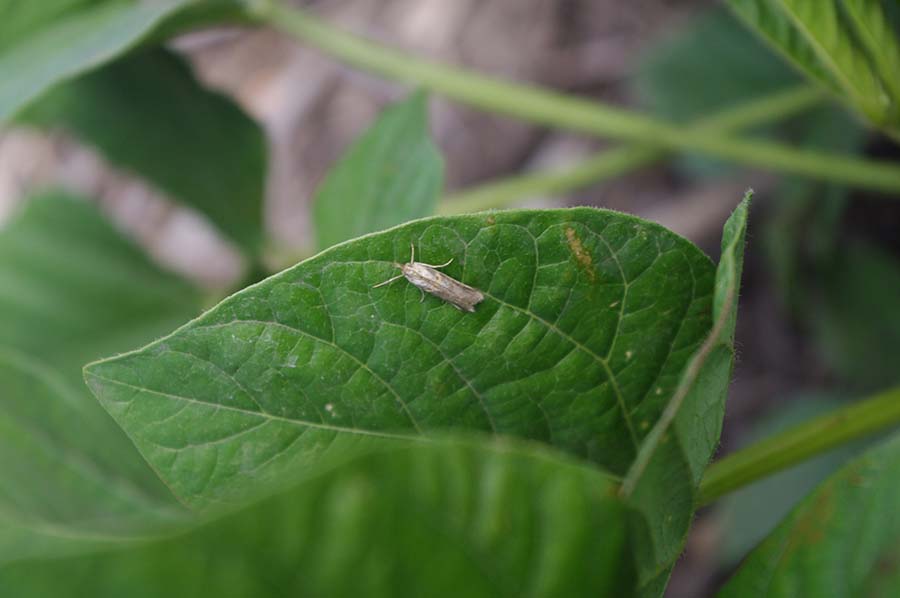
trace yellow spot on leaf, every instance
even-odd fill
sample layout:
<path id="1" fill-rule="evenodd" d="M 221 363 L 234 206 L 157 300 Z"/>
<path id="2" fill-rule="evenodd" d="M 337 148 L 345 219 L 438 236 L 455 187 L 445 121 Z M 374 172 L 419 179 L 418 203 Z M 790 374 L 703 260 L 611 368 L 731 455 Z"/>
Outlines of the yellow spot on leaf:
<path id="1" fill-rule="evenodd" d="M 580 268 L 585 271 L 592 283 L 596 278 L 596 273 L 593 267 L 593 262 L 591 254 L 585 248 L 581 240 L 573 228 L 567 227 L 565 231 L 568 244 Z"/>

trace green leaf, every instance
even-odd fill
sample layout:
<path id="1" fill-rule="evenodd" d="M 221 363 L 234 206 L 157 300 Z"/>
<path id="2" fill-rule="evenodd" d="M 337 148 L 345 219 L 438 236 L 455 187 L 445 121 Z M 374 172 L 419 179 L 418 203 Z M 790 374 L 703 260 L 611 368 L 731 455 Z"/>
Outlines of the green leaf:
<path id="1" fill-rule="evenodd" d="M 900 43 L 897 32 L 891 25 L 885 13 L 880 0 L 842 0 L 842 6 L 848 15 L 863 48 L 868 51 L 868 55 L 886 90 L 891 97 L 893 106 L 892 122 L 900 122 Z"/>
<path id="2" fill-rule="evenodd" d="M 4 476 L 0 491 L 0 563 L 29 558 L 52 556 L 116 546 L 178 515 L 172 497 L 137 455 L 133 446 L 103 411 L 83 392 L 75 391 L 51 369 L 24 355 L 0 347 L 0 382 L 4 392 L 0 404 L 0 467 Z"/>
<path id="3" fill-rule="evenodd" d="M 365 455 L 251 507 L 222 517 L 182 535 L 103 555 L 20 563 L 0 569 L 0 595 L 22 597 L 58 595 L 94 597 L 127 595 L 132 597 L 247 596 L 620 596 L 631 595 L 634 569 L 629 564 L 624 507 L 615 497 L 615 479 L 544 448 L 516 444 L 447 440 L 399 445 Z"/>
<path id="4" fill-rule="evenodd" d="M 0 461 L 4 477 L 0 490 L 0 561 L 35 555 L 50 555 L 98 547 L 152 527 L 177 511 L 173 497 L 148 466 L 123 432 L 87 391 L 81 379 L 81 366 L 91 359 L 149 341 L 197 312 L 200 297 L 190 286 L 152 265 L 139 249 L 119 235 L 90 204 L 54 195 L 34 199 L 0 231 L 0 400 Z"/>
<path id="5" fill-rule="evenodd" d="M 546 441 L 623 474 L 631 463 L 642 437 L 651 429 L 673 393 L 685 364 L 709 331 L 714 266 L 695 246 L 658 226 L 615 212 L 581 208 L 568 210 L 517 211 L 425 219 L 339 245 L 236 294 L 170 336 L 134 352 L 89 365 L 84 372 L 91 388 L 177 495 L 197 507 L 304 469 L 341 436 L 389 436 L 446 428 L 486 430 Z M 475 313 L 462 313 L 434 296 L 420 300 L 420 292 L 404 280 L 377 289 L 372 286 L 398 273 L 393 263 L 407 261 L 411 241 L 423 263 L 453 261 L 443 272 L 485 292 Z M 695 421 L 710 433 L 720 424 Z"/>
<path id="6" fill-rule="evenodd" d="M 701 13 L 671 35 L 649 48 L 641 58 L 635 82 L 636 89 L 642 103 L 654 112 L 674 122 L 683 122 L 701 118 L 715 112 L 775 93 L 796 85 L 800 81 L 796 74 L 779 60 L 727 10 L 719 7 Z M 716 60 L 709 60 L 710 48 L 716 48 Z"/>
<path id="7" fill-rule="evenodd" d="M 837 92 L 838 86 L 828 71 L 820 62 L 815 51 L 804 36 L 781 10 L 779 0 L 727 0 L 728 5 L 743 21 L 747 26 L 757 34 L 793 66 L 809 78 Z"/>
<path id="8" fill-rule="evenodd" d="M 772 475 L 729 494 L 717 504 L 717 517 L 722 528 L 723 544 L 718 557 L 723 566 L 732 567 L 777 526 L 794 506 L 817 485 L 861 450 L 863 443 L 855 443 L 821 455 L 789 469 Z M 796 425 L 833 411 L 843 403 L 835 397 L 820 392 L 797 396 L 785 397 L 778 406 L 753 425 L 748 437 L 741 442 L 742 447 L 784 431 Z"/>
<path id="9" fill-rule="evenodd" d="M 820 296 L 811 300 L 809 309 L 813 315 L 809 319 L 824 358 L 846 382 L 861 390 L 877 389 L 900 381 L 900 373 L 897 368 L 897 356 L 900 351 L 900 314 L 896 308 L 900 303 L 900 262 L 892 255 L 870 244 L 857 241 L 848 244 L 832 257 L 827 270 L 818 276 Z"/>
<path id="10" fill-rule="evenodd" d="M 654 113 L 676 123 L 701 121 L 710 114 L 745 104 L 796 86 L 799 82 L 797 75 L 776 57 L 727 10 L 719 7 L 702 13 L 677 30 L 675 34 L 650 47 L 641 60 L 635 80 L 636 91 L 642 103 Z M 676 159 L 692 176 L 731 174 L 737 169 L 736 165 L 689 153 Z M 783 124 L 766 128 L 765 134 L 782 134 L 787 128 Z M 709 59 L 710 48 L 716 48 L 716 60 Z"/>
<path id="11" fill-rule="evenodd" d="M 764 238 L 771 268 L 784 303 L 803 319 L 810 315 L 808 294 L 818 292 L 815 288 L 822 280 L 822 270 L 830 267 L 839 244 L 843 217 L 848 200 L 849 190 L 845 187 L 797 177 L 783 179 L 775 192 L 776 199 L 764 230 Z M 836 153 L 851 154 L 861 152 L 868 134 L 849 113 L 836 107 L 824 106 L 809 113 L 795 123 L 798 133 L 798 142 L 805 147 L 817 148 Z"/>
<path id="12" fill-rule="evenodd" d="M 24 3 L 17 0 L 0 0 L 0 74 L 0 121 L 7 120 L 20 109 L 58 83 L 77 76 L 110 61 L 142 41 L 169 20 L 177 18 L 180 12 L 196 9 L 197 3 L 187 0 L 161 0 L 150 2 L 103 0 L 46 0 Z M 221 3 L 204 3 L 210 6 Z"/>
<path id="13" fill-rule="evenodd" d="M 744 21 L 809 77 L 833 89 L 877 125 L 884 125 L 888 117 L 890 103 L 864 52 L 856 45 L 836 1 L 804 0 L 728 0 L 729 4 Z"/>
<path id="14" fill-rule="evenodd" d="M 632 534 L 637 554 L 638 578 L 647 595 L 658 595 L 664 587 L 671 567 L 682 550 L 693 512 L 699 483 L 718 443 L 733 360 L 733 341 L 748 211 L 751 191 L 725 224 L 722 242 L 722 255 L 717 269 L 713 305 L 713 326 L 682 372 L 672 398 L 644 442 L 623 483 L 621 495 L 634 508 Z"/>
<path id="15" fill-rule="evenodd" d="M 378 119 L 354 144 L 330 171 L 316 193 L 314 204 L 314 223 L 319 248 L 324 249 L 343 241 L 414 219 L 434 215 L 443 180 L 443 161 L 428 132 L 427 111 L 427 97 L 422 93 L 415 93 L 409 98 L 385 110 Z"/>
<path id="16" fill-rule="evenodd" d="M 98 148 L 113 164 L 138 173 L 169 194 L 200 211 L 252 255 L 257 251 L 261 237 L 266 161 L 265 138 L 259 126 L 228 98 L 201 87 L 182 58 L 162 48 L 135 53 L 54 89 L 20 115 L 24 122 L 46 128 L 63 127 Z"/>
<path id="17" fill-rule="evenodd" d="M 162 271 L 148 260 L 141 249 L 123 237 L 88 203 L 57 195 L 49 195 L 26 202 L 23 210 L 0 231 L 0 345 L 14 347 L 41 360 L 61 372 L 63 376 L 81 386 L 81 366 L 99 357 L 124 350 L 157 337 L 196 314 L 200 304 L 200 293 L 180 279 Z"/>
<path id="18" fill-rule="evenodd" d="M 897 506 L 900 502 L 900 435 L 869 451 L 835 474 L 802 502 L 791 514 L 748 558 L 720 594 L 723 598 L 764 595 L 771 598 L 805 596 L 855 597 L 860 596 L 896 596 L 900 590 L 900 521 Z"/>

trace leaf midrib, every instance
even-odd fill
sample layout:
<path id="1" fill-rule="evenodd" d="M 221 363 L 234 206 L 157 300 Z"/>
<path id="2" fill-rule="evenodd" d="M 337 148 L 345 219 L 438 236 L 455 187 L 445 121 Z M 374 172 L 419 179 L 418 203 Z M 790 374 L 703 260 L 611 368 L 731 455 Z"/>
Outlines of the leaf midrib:
<path id="1" fill-rule="evenodd" d="M 151 389 L 102 376 L 87 370 L 85 376 L 103 382 L 127 388 L 131 390 L 153 394 L 161 397 L 204 407 L 233 412 L 265 419 L 287 423 L 298 426 L 342 433 L 349 433 L 382 438 L 407 440 L 414 439 L 415 436 L 355 428 L 346 427 L 295 419 L 276 415 L 263 411 L 253 411 L 239 407 L 208 402 L 194 398 Z"/>

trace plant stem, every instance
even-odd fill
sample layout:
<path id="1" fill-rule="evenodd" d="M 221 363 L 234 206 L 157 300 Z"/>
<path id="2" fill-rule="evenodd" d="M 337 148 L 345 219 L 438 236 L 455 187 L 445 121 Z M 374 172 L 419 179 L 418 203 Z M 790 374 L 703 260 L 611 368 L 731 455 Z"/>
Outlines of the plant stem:
<path id="1" fill-rule="evenodd" d="M 733 139 L 718 133 L 675 126 L 631 111 L 529 85 L 512 83 L 415 57 L 380 45 L 340 30 L 297 9 L 285 7 L 272 0 L 254 0 L 247 3 L 248 16 L 261 23 L 283 31 L 318 48 L 322 51 L 359 68 L 420 86 L 474 106 L 550 126 L 594 135 L 653 144 L 673 150 L 689 150 L 768 169 L 900 194 L 900 168 L 887 162 L 873 161 L 813 151 L 802 151 L 771 142 Z"/>
<path id="2" fill-rule="evenodd" d="M 700 485 L 699 496 L 699 505 L 705 505 L 734 490 L 850 441 L 870 435 L 900 423 L 900 386 L 772 436 L 719 460 L 708 468 Z"/>
<path id="3" fill-rule="evenodd" d="M 546 194 L 558 194 L 567 192 L 641 168 L 669 155 L 665 150 L 647 145 L 631 145 L 598 153 L 574 166 L 552 171 L 517 175 L 497 180 L 442 198 L 438 211 L 442 214 L 450 215 L 506 206 L 522 198 Z M 802 85 L 783 91 L 776 92 L 759 99 L 750 101 L 733 108 L 723 110 L 694 124 L 698 128 L 724 132 L 756 126 L 778 120 L 802 111 L 825 100 L 828 94 L 817 88 Z"/>
<path id="4" fill-rule="evenodd" d="M 520 199 L 545 194 L 549 195 L 560 194 L 627 173 L 652 163 L 666 155 L 665 151 L 653 147 L 636 145 L 604 151 L 566 169 L 542 173 L 532 173 L 500 179 L 442 198 L 438 208 L 438 214 L 451 215 L 504 207 Z"/>

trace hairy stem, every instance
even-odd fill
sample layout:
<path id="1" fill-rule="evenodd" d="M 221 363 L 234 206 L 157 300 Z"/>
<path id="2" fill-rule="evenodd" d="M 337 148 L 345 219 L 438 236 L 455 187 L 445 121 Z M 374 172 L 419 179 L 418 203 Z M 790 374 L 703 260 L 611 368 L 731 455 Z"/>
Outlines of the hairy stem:
<path id="1" fill-rule="evenodd" d="M 258 22 L 280 30 L 358 68 L 417 85 L 477 107 L 549 126 L 605 137 L 652 144 L 672 150 L 693 151 L 771 170 L 890 192 L 900 193 L 900 167 L 889 163 L 814 151 L 801 151 L 780 144 L 762 141 L 734 139 L 723 134 L 673 125 L 638 113 L 534 86 L 503 81 L 461 69 L 414 57 L 342 31 L 300 10 L 286 7 L 270 0 L 247 0 L 248 15 Z"/>
<path id="2" fill-rule="evenodd" d="M 439 213 L 449 215 L 507 206 L 521 199 L 534 196 L 565 193 L 604 180 L 619 176 L 653 163 L 667 156 L 668 152 L 657 147 L 635 144 L 602 152 L 572 166 L 552 171 L 516 175 L 486 183 L 443 198 L 439 206 Z M 828 97 L 824 91 L 803 84 L 784 91 L 775 92 L 760 99 L 752 100 L 735 107 L 728 108 L 694 123 L 694 127 L 722 132 L 738 130 L 776 121 L 805 110 L 824 101 Z"/>
<path id="3" fill-rule="evenodd" d="M 900 424 L 900 386 L 839 410 L 812 420 L 770 437 L 717 461 L 708 468 L 700 485 L 699 504 L 705 505 L 734 490 L 856 439 L 872 435 L 887 428 Z"/>

